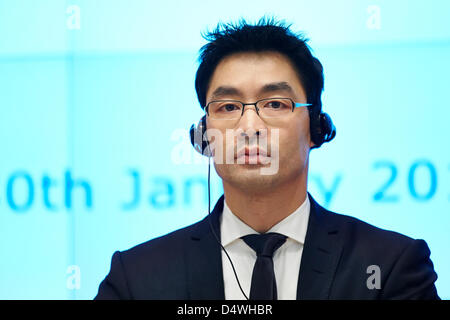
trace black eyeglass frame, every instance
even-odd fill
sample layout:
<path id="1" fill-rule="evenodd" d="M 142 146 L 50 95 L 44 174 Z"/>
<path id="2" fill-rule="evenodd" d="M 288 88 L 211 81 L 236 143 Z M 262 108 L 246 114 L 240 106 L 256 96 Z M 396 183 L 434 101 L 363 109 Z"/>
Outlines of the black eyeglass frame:
<path id="1" fill-rule="evenodd" d="M 209 116 L 209 106 L 211 103 L 218 102 L 236 102 L 242 105 L 242 111 L 240 116 L 241 118 L 245 110 L 245 106 L 249 105 L 253 105 L 255 106 L 255 110 L 259 117 L 259 110 L 260 108 L 256 105 L 262 101 L 268 101 L 278 99 L 290 100 L 292 107 L 291 112 L 293 112 L 295 108 L 304 107 L 310 107 L 314 104 L 306 103 L 301 103 L 293 101 L 291 98 L 283 97 L 275 97 L 271 98 L 267 98 L 258 100 L 256 102 L 250 103 L 243 103 L 242 101 L 229 99 L 219 100 L 215 100 L 208 102 L 204 108 L 206 115 Z"/>

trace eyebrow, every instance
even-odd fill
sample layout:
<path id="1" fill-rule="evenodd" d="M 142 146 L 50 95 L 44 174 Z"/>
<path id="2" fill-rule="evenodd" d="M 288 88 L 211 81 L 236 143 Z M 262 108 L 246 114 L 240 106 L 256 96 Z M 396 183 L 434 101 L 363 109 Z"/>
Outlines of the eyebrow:
<path id="1" fill-rule="evenodd" d="M 288 83 L 283 81 L 284 82 L 279 82 L 269 83 L 265 85 L 259 90 L 259 94 L 278 92 L 283 91 L 291 94 L 295 92 Z M 220 86 L 214 90 L 211 97 L 215 99 L 226 96 L 234 95 L 235 96 L 243 96 L 242 92 L 237 88 L 230 86 Z"/>
<path id="2" fill-rule="evenodd" d="M 290 93 L 294 93 L 294 91 L 290 85 L 286 82 L 274 82 L 276 83 L 271 83 L 264 85 L 260 91 L 260 93 L 268 93 L 282 91 Z"/>
<path id="3" fill-rule="evenodd" d="M 238 89 L 234 87 L 228 86 L 220 86 L 214 90 L 211 97 L 214 99 L 219 98 L 224 96 L 237 95 L 242 95 L 242 92 Z"/>

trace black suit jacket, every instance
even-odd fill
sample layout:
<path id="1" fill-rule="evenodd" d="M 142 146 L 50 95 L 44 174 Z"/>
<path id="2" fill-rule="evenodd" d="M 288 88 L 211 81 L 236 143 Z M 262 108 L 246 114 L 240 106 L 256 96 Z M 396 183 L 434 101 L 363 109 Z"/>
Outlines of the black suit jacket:
<path id="1" fill-rule="evenodd" d="M 308 194 L 311 204 L 310 216 L 301 261 L 297 290 L 297 299 L 439 299 L 434 283 L 437 277 L 429 257 L 430 251 L 424 240 L 415 240 L 397 233 L 377 228 L 352 217 L 337 214 L 324 209 Z M 207 217 L 200 222 L 158 238 L 154 239 L 122 252 L 117 251 L 113 254 L 110 272 L 101 283 L 96 299 L 224 299 L 224 289 L 222 267 L 221 248 L 214 237 Z M 211 214 L 212 224 L 220 240 L 219 217 L 223 211 L 223 195 L 216 204 Z"/>

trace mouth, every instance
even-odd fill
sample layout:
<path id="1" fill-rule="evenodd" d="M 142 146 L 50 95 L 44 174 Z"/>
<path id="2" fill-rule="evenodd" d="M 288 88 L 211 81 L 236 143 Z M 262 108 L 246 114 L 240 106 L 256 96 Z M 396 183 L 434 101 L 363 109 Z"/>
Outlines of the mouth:
<path id="1" fill-rule="evenodd" d="M 246 147 L 239 150 L 236 155 L 235 158 L 238 164 L 268 164 L 270 161 L 270 155 L 263 149 L 258 148 L 260 147 Z"/>

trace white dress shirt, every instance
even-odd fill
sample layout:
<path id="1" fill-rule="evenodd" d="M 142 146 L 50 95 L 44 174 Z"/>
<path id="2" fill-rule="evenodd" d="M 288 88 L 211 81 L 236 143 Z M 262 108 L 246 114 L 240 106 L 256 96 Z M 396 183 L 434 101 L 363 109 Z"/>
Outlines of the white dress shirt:
<path id="1" fill-rule="evenodd" d="M 288 237 L 285 243 L 275 251 L 273 258 L 278 297 L 279 300 L 295 300 L 297 296 L 297 286 L 301 259 L 306 232 L 309 218 L 310 208 L 310 203 L 307 195 L 305 201 L 292 213 L 284 219 L 272 227 L 268 232 L 274 232 L 282 234 Z M 257 232 L 233 214 L 227 205 L 225 198 L 223 212 L 220 219 L 221 233 L 221 242 L 228 253 L 233 263 L 240 283 L 248 298 L 249 298 L 253 268 L 256 261 L 256 252 L 244 242 L 240 237 L 250 234 L 259 234 Z M 240 290 L 230 263 L 224 251 L 222 249 L 222 260 L 225 296 L 225 300 L 240 300 L 245 298 Z"/>

